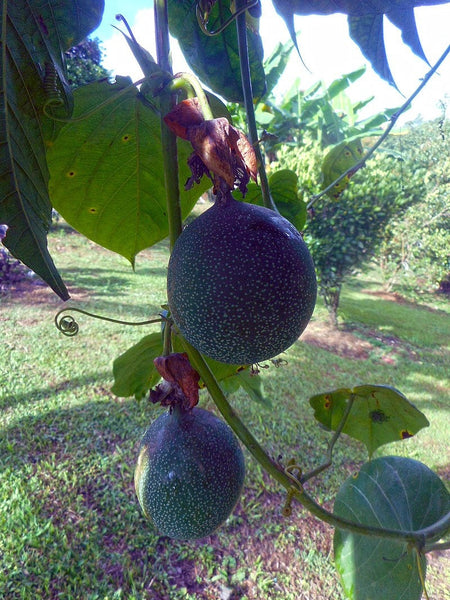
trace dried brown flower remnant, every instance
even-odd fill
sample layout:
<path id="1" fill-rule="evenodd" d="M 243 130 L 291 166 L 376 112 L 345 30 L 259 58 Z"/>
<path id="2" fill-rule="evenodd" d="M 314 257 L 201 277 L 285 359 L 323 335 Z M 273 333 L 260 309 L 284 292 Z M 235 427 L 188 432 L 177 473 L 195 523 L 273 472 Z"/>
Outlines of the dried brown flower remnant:
<path id="1" fill-rule="evenodd" d="M 185 409 L 190 409 L 198 404 L 199 396 L 199 375 L 193 368 L 190 363 L 186 353 L 174 353 L 167 356 L 163 356 L 157 357 L 154 361 L 155 366 L 164 381 L 150 392 L 150 400 L 154 403 L 159 403 L 163 406 L 169 406 L 180 405 Z"/>
<path id="2" fill-rule="evenodd" d="M 256 182 L 257 174 L 257 162 L 254 149 L 244 134 L 232 126 L 225 117 L 221 117 L 209 120 L 204 120 L 197 97 L 185 100 L 180 103 L 163 118 L 166 124 L 176 135 L 191 142 L 194 149 L 194 155 L 190 157 L 188 162 L 193 174 L 185 186 L 189 188 L 205 174 L 212 178 L 216 192 L 221 186 L 221 182 L 225 182 L 229 189 L 239 188 L 245 196 L 248 182 L 252 179 Z"/>

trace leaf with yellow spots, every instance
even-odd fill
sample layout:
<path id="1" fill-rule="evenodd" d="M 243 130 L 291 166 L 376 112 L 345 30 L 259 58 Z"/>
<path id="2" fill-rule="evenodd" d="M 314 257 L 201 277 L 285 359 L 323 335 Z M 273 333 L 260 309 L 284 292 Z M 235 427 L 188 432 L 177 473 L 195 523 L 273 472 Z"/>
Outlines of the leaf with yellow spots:
<path id="1" fill-rule="evenodd" d="M 342 431 L 349 436 L 362 442 L 366 445 L 370 457 L 378 446 L 412 437 L 421 429 L 430 424 L 422 412 L 417 409 L 404 395 L 393 387 L 381 385 L 362 385 L 351 388 L 342 388 L 310 397 L 309 403 L 314 410 L 314 417 L 326 428 L 335 431 L 339 426 L 350 401 L 353 403 Z"/>
<path id="2" fill-rule="evenodd" d="M 95 82 L 79 88 L 74 92 L 75 105 L 74 120 L 66 124 L 47 153 L 50 176 L 50 197 L 54 207 L 69 224 L 91 240 L 125 257 L 133 264 L 136 256 L 140 251 L 153 245 L 168 235 L 168 222 L 165 205 L 166 197 L 159 114 L 144 102 L 140 93 L 131 83 L 130 78 L 118 77 L 113 85 L 106 81 Z M 179 185 L 181 190 L 190 175 L 187 160 L 192 151 L 190 144 L 181 140 L 178 146 L 179 164 Z M 202 182 L 197 187 L 181 194 L 181 206 L 183 218 L 188 214 L 201 194 L 210 186 L 210 182 Z"/>

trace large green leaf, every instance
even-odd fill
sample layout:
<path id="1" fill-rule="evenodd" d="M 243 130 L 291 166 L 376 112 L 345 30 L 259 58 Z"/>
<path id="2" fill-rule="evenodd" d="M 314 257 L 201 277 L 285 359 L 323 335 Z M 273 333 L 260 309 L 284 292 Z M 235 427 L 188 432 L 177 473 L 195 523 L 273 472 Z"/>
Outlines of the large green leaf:
<path id="1" fill-rule="evenodd" d="M 421 429 L 428 426 L 429 422 L 421 411 L 408 401 L 406 397 L 393 387 L 380 385 L 362 385 L 351 388 L 343 388 L 311 397 L 309 401 L 314 411 L 314 416 L 322 425 L 331 430 L 336 430 L 341 422 L 350 398 L 354 399 L 353 404 L 342 431 L 351 437 L 365 443 L 370 456 L 381 445 L 411 437 Z"/>
<path id="2" fill-rule="evenodd" d="M 364 525 L 404 531 L 416 531 L 435 524 L 450 511 L 450 495 L 440 478 L 422 463 L 408 458 L 398 457 L 382 457 L 363 465 L 358 474 L 347 479 L 337 494 L 334 506 L 334 513 L 339 516 Z M 383 600 L 392 599 L 419 600 L 422 596 L 422 587 L 419 572 L 419 565 L 424 577 L 426 568 L 426 556 L 420 555 L 408 544 L 382 538 L 375 538 L 336 529 L 334 539 L 334 549 L 336 565 L 347 597 L 352 600 Z"/>
<path id="3" fill-rule="evenodd" d="M 240 69 L 238 43 L 235 23 L 231 23 L 223 32 L 212 37 L 204 34 L 199 26 L 196 15 L 196 3 L 191 0 L 169 0 L 168 4 L 169 16 L 169 26 L 171 34 L 176 37 L 187 62 L 196 75 L 210 88 L 228 101 L 239 102 L 243 100 Z M 261 97 L 265 90 L 265 78 L 263 64 L 263 50 L 261 38 L 255 30 L 247 28 L 247 35 L 250 69 L 254 97 Z M 218 0 L 212 8 L 207 26 L 211 30 L 215 30 L 230 17 L 230 2 L 225 0 Z"/>
<path id="4" fill-rule="evenodd" d="M 74 120 L 63 128 L 48 152 L 48 161 L 51 174 L 50 191 L 54 207 L 72 226 L 93 241 L 124 256 L 133 263 L 137 252 L 154 244 L 168 235 L 168 225 L 159 114 L 143 102 L 139 93 L 128 78 L 119 78 L 113 85 L 106 81 L 96 82 L 79 88 L 74 92 L 75 104 Z M 201 184 L 186 192 L 181 191 L 181 205 L 184 218 L 189 213 L 198 198 L 211 184 L 205 179 Z M 180 186 L 181 190 L 190 174 L 186 161 L 193 148 L 181 139 L 179 145 Z"/>
<path id="5" fill-rule="evenodd" d="M 350 37 L 357 43 L 365 57 L 370 61 L 374 71 L 390 84 L 394 86 L 394 80 L 389 67 L 384 41 L 383 28 L 383 14 L 370 14 L 362 16 L 350 16 L 348 20 Z"/>
<path id="6" fill-rule="evenodd" d="M 67 116 L 71 109 L 71 99 L 67 83 L 64 76 L 63 52 L 86 36 L 100 21 L 104 4 L 103 0 L 46 0 L 16 0 L 8 2 L 3 0 L 1 4 L 1 39 L 0 130 L 0 222 L 7 224 L 9 228 L 4 243 L 12 253 L 45 280 L 61 298 L 68 299 L 68 293 L 48 251 L 46 237 L 51 221 L 51 205 L 48 195 L 48 172 L 45 156 L 45 147 L 55 135 L 55 123 L 43 112 Z"/>
<path id="7" fill-rule="evenodd" d="M 319 0 L 272 0 L 275 7 L 284 20 L 291 36 L 295 43 L 294 14 L 302 15 L 343 13 L 348 15 L 350 34 L 352 38 L 359 46 L 363 54 L 371 63 L 373 68 L 380 76 L 391 84 L 395 85 L 389 67 L 384 43 L 383 24 L 383 14 L 401 31 L 403 40 L 417 56 L 426 60 L 417 31 L 413 7 L 448 3 L 448 0 L 376 0 Z"/>

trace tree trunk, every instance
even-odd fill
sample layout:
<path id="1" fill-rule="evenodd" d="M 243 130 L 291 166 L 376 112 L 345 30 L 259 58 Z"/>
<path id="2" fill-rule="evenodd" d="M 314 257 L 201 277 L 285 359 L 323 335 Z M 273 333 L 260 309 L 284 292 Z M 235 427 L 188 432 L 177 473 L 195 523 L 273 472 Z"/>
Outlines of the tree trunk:
<path id="1" fill-rule="evenodd" d="M 338 327 L 338 323 L 337 314 L 340 299 L 341 285 L 326 289 L 322 289 L 322 297 L 323 295 L 325 305 L 329 313 L 329 317 L 331 325 L 336 328 Z"/>

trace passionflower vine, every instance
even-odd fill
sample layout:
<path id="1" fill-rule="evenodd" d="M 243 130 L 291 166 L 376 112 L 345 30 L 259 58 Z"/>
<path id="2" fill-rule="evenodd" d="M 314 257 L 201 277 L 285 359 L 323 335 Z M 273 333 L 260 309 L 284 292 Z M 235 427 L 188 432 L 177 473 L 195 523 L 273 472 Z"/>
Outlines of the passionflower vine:
<path id="1" fill-rule="evenodd" d="M 250 178 L 256 182 L 257 176 L 257 161 L 253 147 L 243 133 L 231 125 L 229 121 L 224 117 L 209 119 L 204 118 L 198 99 L 196 97 L 181 101 L 164 118 L 165 123 L 177 136 L 190 142 L 194 151 L 187 161 L 193 175 L 186 182 L 185 189 L 190 189 L 194 184 L 199 182 L 203 175 L 210 177 L 214 184 L 215 193 L 225 185 L 231 190 L 237 188 L 245 195 Z"/>

